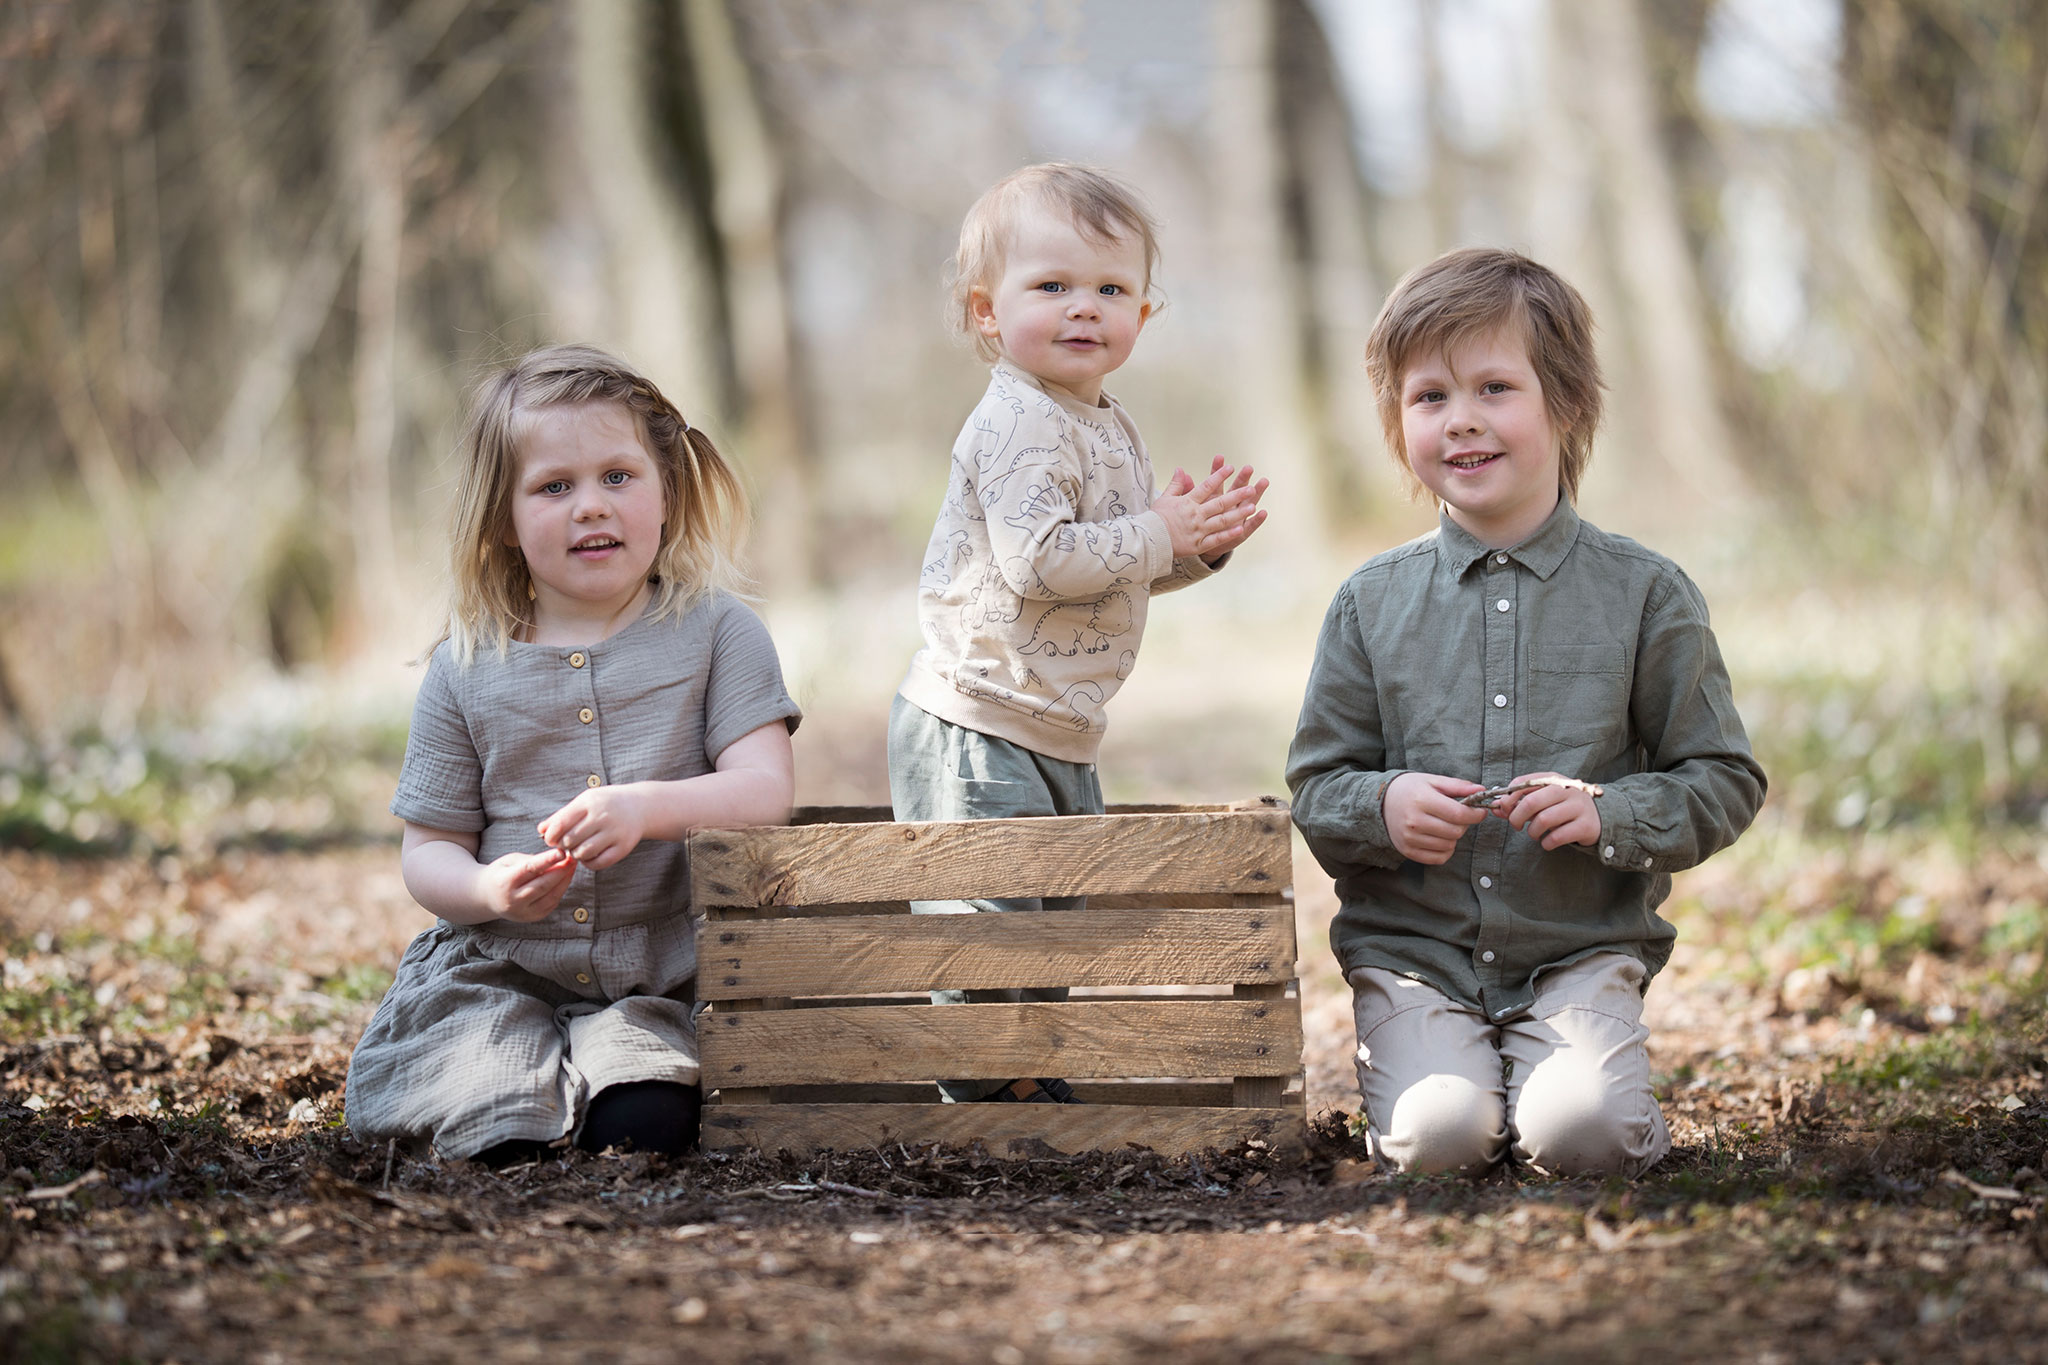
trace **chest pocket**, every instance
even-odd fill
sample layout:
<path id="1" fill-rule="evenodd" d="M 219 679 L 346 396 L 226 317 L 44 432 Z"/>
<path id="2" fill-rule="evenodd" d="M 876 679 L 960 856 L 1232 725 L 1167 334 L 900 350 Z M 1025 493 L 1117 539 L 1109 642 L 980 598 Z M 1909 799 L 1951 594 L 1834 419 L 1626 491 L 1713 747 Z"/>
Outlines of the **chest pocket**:
<path id="1" fill-rule="evenodd" d="M 1526 692 L 1526 727 L 1531 734 L 1567 749 L 1619 750 L 1629 731 L 1630 676 L 1628 655 L 1621 646 L 1609 643 L 1553 643 L 1531 646 Z"/>

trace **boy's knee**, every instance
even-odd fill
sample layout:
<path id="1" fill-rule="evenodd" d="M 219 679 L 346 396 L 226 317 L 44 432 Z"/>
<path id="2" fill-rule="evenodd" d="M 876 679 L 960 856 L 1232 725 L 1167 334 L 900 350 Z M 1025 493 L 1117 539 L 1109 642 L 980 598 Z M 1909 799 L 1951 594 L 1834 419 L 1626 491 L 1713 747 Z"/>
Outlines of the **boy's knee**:
<path id="1" fill-rule="evenodd" d="M 1391 1168 L 1406 1173 L 1478 1172 L 1498 1163 L 1505 1154 L 1506 1138 L 1503 1106 L 1499 1096 L 1464 1077 L 1436 1073 L 1413 1083 L 1396 1098 L 1383 1122 L 1375 1122 L 1377 1155 Z"/>
<path id="2" fill-rule="evenodd" d="M 1539 1168 L 1556 1175 L 1615 1174 L 1633 1176 L 1654 1163 L 1668 1143 L 1656 1113 L 1654 1096 L 1647 1093 L 1623 1093 L 1603 1083 L 1603 1078 L 1594 1069 L 1560 1068 L 1550 1074 L 1532 1076 L 1519 1097 L 1515 1114 L 1517 1154 Z"/>

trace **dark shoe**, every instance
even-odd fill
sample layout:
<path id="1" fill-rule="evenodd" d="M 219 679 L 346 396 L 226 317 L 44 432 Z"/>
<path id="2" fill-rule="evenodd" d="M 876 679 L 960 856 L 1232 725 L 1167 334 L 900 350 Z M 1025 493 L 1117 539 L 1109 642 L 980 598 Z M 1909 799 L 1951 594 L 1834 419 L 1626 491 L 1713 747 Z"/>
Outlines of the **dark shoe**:
<path id="1" fill-rule="evenodd" d="M 1052 1078 L 1022 1078 L 1009 1083 L 983 1098 L 983 1102 L 1079 1103 L 1070 1084 L 1062 1079 Z"/>

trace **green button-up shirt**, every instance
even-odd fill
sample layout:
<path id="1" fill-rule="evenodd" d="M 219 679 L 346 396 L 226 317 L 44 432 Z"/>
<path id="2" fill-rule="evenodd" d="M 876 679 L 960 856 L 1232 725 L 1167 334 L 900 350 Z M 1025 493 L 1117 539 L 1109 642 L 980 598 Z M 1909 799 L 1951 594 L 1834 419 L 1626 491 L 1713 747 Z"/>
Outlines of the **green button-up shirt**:
<path id="1" fill-rule="evenodd" d="M 1536 973 L 1600 951 L 1627 952 L 1654 974 L 1668 959 L 1675 931 L 1655 910 L 1669 896 L 1671 872 L 1695 865 L 1733 841 L 1758 812 L 1767 783 L 1750 750 L 1700 592 L 1676 565 L 1630 540 L 1598 530 L 1564 501 L 1524 543 L 1501 551 L 1486 547 L 1445 516 L 1437 532 L 1373 558 L 1346 581 L 1327 612 L 1287 767 L 1295 821 L 1341 897 L 1331 943 L 1346 973 L 1369 965 L 1410 975 L 1499 1020 L 1529 1007 Z M 1445 865 L 1407 861 L 1393 848 L 1381 806 L 1389 782 L 1408 770 L 1494 785 L 1546 769 L 1600 784 L 1598 843 L 1550 850 L 1496 818 L 1468 829 Z"/>

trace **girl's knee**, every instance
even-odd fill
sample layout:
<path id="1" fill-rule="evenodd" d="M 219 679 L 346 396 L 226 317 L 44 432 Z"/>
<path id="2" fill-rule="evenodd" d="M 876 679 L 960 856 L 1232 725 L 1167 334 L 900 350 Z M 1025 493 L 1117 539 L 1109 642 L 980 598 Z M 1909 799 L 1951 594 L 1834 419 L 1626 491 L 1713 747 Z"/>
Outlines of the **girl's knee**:
<path id="1" fill-rule="evenodd" d="M 1396 1098 L 1383 1122 L 1375 1115 L 1376 1155 L 1387 1165 L 1403 1173 L 1480 1172 L 1498 1163 L 1505 1154 L 1507 1139 L 1501 1097 L 1463 1077 L 1438 1073 L 1417 1081 Z"/>

